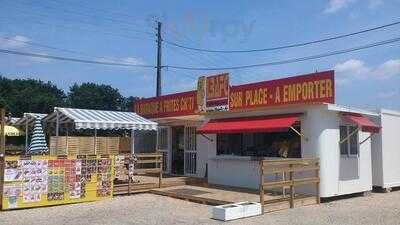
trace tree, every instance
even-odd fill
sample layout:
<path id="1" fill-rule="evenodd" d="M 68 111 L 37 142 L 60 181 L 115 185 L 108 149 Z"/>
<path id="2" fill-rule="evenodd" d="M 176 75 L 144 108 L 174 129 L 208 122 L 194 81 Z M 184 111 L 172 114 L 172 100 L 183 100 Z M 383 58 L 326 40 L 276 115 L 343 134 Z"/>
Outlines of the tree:
<path id="1" fill-rule="evenodd" d="M 59 106 L 64 106 L 66 97 L 63 91 L 59 89 L 54 85 L 50 82 L 45 83 L 45 82 L 39 80 L 29 79 L 10 79 L 0 76 L 0 104 L 7 108 L 13 116 L 22 117 L 24 112 L 43 113 L 49 113 L 53 111 L 54 107 Z"/>
<path id="2" fill-rule="evenodd" d="M 113 88 L 109 85 L 100 85 L 93 83 L 82 83 L 81 85 L 75 84 L 70 88 L 68 95 L 68 102 L 70 107 L 77 108 L 89 109 L 110 110 L 124 110 L 124 97 L 119 93 L 118 89 Z"/>
<path id="3" fill-rule="evenodd" d="M 130 96 L 125 98 L 123 111 L 127 111 L 134 112 L 134 102 L 141 99 L 140 97 L 139 97 Z"/>

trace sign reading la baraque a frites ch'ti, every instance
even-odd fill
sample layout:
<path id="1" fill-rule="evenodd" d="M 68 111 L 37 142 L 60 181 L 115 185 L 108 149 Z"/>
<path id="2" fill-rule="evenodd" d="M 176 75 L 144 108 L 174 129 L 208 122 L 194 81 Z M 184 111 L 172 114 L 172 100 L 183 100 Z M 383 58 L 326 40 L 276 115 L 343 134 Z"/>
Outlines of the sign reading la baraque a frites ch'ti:
<path id="1" fill-rule="evenodd" d="M 325 103 L 335 103 L 334 71 L 326 71 L 262 82 L 233 86 L 229 86 L 229 81 L 228 74 L 222 74 L 206 77 L 200 77 L 198 81 L 198 90 L 151 98 L 136 101 L 134 107 L 136 113 L 148 118 L 156 118 L 180 116 L 197 114 L 202 112 L 221 111 L 239 111 L 254 108 L 291 105 L 300 104 Z"/>
<path id="2" fill-rule="evenodd" d="M 190 92 L 185 92 L 157 97 L 149 98 L 140 100 L 135 102 L 134 107 L 135 112 L 145 117 L 149 118 L 170 117 L 177 116 L 190 115 L 194 114 L 197 110 L 197 106 L 196 91 L 188 91 Z"/>

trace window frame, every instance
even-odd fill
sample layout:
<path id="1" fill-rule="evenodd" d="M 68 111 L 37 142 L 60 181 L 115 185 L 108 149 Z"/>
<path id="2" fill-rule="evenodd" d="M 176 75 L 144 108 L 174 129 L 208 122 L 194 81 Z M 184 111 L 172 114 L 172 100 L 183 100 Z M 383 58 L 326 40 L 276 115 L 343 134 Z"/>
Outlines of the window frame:
<path id="1" fill-rule="evenodd" d="M 354 124 L 340 124 L 339 129 L 339 149 L 340 157 L 345 158 L 358 158 L 360 153 L 359 133 L 359 126 Z M 343 143 L 340 143 L 341 136 L 340 131 L 341 133 L 341 127 L 346 127 L 346 136 L 344 137 L 348 137 L 351 132 L 354 131 L 350 129 L 353 128 L 354 128 L 358 130 L 356 133 L 352 134 L 352 136 L 347 139 L 344 143 L 347 143 L 346 144 L 346 153 L 348 154 L 342 154 L 342 151 L 341 146 Z M 356 147 L 357 153 L 355 154 L 351 154 L 351 140 L 354 135 L 356 137 L 357 149 Z"/>

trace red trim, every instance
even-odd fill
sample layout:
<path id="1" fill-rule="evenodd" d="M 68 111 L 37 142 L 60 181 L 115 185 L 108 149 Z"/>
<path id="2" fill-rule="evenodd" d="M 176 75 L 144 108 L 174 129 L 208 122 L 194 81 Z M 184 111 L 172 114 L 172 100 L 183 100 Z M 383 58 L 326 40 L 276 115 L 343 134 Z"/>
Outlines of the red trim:
<path id="1" fill-rule="evenodd" d="M 202 134 L 213 133 L 235 133 L 258 132 L 275 132 L 286 131 L 292 125 L 299 120 L 299 117 L 303 114 L 286 114 L 282 115 L 273 115 L 269 116 L 249 117 L 231 118 L 223 119 L 215 119 L 211 120 L 200 128 L 197 132 Z"/>
<path id="2" fill-rule="evenodd" d="M 375 133 L 379 133 L 381 127 L 377 125 L 366 117 L 360 114 L 352 113 L 343 113 L 342 116 L 344 121 L 351 123 L 357 124 L 357 125 L 361 126 L 361 130 L 365 132 Z"/>

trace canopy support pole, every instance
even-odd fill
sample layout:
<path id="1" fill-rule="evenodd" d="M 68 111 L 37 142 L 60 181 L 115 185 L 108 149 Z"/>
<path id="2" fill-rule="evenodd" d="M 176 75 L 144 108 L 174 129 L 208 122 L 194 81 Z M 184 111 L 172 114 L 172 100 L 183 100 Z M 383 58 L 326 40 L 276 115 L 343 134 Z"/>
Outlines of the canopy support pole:
<path id="1" fill-rule="evenodd" d="M 131 132 L 131 154 L 134 155 L 135 154 L 134 147 L 134 131 L 136 130 L 132 129 Z"/>
<path id="2" fill-rule="evenodd" d="M 375 134 L 373 133 L 372 132 L 369 136 L 359 143 L 359 145 L 363 144 L 365 142 L 369 139 Z"/>
<path id="3" fill-rule="evenodd" d="M 0 109 L 0 142 L 0 157 L 6 156 L 5 155 L 5 138 L 6 140 L 5 131 L 5 109 Z M 1 161 L 0 163 L 2 163 Z"/>
<path id="4" fill-rule="evenodd" d="M 25 123 L 25 154 L 28 150 L 28 118 L 27 116 Z"/>
<path id="5" fill-rule="evenodd" d="M 213 142 L 213 139 L 203 134 L 199 134 L 206 139 L 211 142 Z"/>
<path id="6" fill-rule="evenodd" d="M 59 121 L 60 123 L 59 118 L 59 112 L 60 111 L 56 110 L 56 152 L 55 150 L 56 155 L 58 155 L 59 143 Z"/>
<path id="7" fill-rule="evenodd" d="M 69 154 L 68 141 L 69 131 L 68 127 L 69 129 L 69 124 L 67 124 L 65 125 L 66 129 L 66 152 L 67 156 Z"/>
<path id="8" fill-rule="evenodd" d="M 291 131 L 292 130 L 301 137 L 305 139 L 307 141 L 308 141 L 308 137 L 307 139 L 303 134 L 298 131 L 292 126 L 290 126 Z"/>
<path id="9" fill-rule="evenodd" d="M 94 132 L 94 154 L 97 155 L 97 143 L 96 145 L 97 141 L 97 130 L 95 127 Z"/>
<path id="10" fill-rule="evenodd" d="M 357 129 L 356 129 L 352 132 L 345 138 L 339 142 L 341 144 L 346 141 L 353 135 L 360 130 L 359 129 L 358 127 Z"/>

